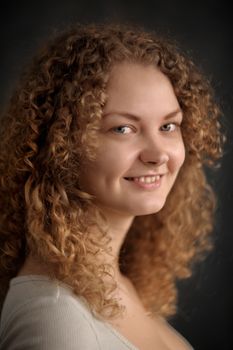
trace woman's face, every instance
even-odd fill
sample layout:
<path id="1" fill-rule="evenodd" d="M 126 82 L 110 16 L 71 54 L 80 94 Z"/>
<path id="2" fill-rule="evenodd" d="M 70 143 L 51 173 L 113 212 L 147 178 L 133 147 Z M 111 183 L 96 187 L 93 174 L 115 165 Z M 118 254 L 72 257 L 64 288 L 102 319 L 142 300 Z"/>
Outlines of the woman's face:
<path id="1" fill-rule="evenodd" d="M 104 108 L 101 129 L 99 133 L 100 143 L 97 153 L 96 160 L 86 164 L 81 175 L 81 189 L 96 196 L 96 203 L 102 208 L 126 216 L 132 216 L 145 215 L 158 212 L 164 205 L 167 197 L 174 183 L 185 158 L 185 152 L 180 125 L 182 120 L 182 113 L 171 84 L 167 77 L 157 69 L 152 66 L 145 66 L 138 64 L 123 63 L 113 66 L 107 88 L 108 99 Z"/>

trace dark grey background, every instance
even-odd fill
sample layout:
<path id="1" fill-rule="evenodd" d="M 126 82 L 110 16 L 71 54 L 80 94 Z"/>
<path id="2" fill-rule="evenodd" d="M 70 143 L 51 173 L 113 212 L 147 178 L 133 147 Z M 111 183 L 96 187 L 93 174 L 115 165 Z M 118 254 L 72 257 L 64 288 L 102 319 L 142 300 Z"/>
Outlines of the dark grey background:
<path id="1" fill-rule="evenodd" d="M 224 113 L 224 122 L 228 135 L 228 142 L 226 146 L 221 169 L 216 173 L 207 173 L 209 179 L 213 185 L 219 198 L 216 216 L 217 221 L 214 233 L 216 244 L 215 250 L 208 257 L 205 262 L 197 267 L 192 278 L 179 284 L 180 292 L 178 315 L 173 319 L 172 324 L 186 337 L 196 350 L 233 350 L 232 328 L 233 330 L 233 285 L 232 281 L 233 271 L 233 250 L 232 225 L 233 187 L 231 183 L 233 176 L 233 148 L 232 137 L 233 119 L 232 115 L 233 109 L 233 61 L 232 56 L 233 48 L 231 11 L 227 2 L 213 1 L 192 2 L 188 1 L 141 1 L 137 3 L 131 0 L 127 1 L 81 1 L 69 0 L 63 2 L 55 0 L 27 1 L 17 1 L 1 2 L 1 18 L 0 22 L 2 39 L 0 61 L 1 78 L 0 83 L 0 108 L 3 109 L 18 78 L 23 67 L 27 64 L 37 48 L 55 28 L 60 28 L 75 21 L 84 22 L 110 20 L 121 20 L 142 25 L 147 29 L 157 30 L 176 39 L 183 50 L 189 54 L 211 81 L 216 93 L 217 99 Z"/>

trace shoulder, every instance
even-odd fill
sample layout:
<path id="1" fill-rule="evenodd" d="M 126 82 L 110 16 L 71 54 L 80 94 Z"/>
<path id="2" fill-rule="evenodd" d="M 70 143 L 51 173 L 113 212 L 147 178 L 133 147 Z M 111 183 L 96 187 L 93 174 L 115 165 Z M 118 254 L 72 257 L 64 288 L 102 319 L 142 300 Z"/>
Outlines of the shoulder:
<path id="1" fill-rule="evenodd" d="M 65 349 L 69 350 L 88 349 L 99 349 L 97 338 L 92 322 L 92 315 L 85 307 L 81 300 L 74 297 L 70 291 L 53 284 L 38 280 L 29 284 L 25 283 L 14 287 L 16 288 L 10 289 L 3 308 L 1 322 L 1 346 L 5 349 L 16 349 L 16 344 L 18 349 L 31 350 L 46 350 L 52 349 L 61 350 Z"/>

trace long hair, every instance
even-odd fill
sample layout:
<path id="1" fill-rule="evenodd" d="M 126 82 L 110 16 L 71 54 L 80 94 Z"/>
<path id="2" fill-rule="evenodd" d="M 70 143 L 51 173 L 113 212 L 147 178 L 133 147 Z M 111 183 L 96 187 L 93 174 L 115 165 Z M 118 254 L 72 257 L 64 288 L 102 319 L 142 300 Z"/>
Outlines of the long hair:
<path id="1" fill-rule="evenodd" d="M 221 131 L 220 111 L 214 100 L 211 86 L 188 57 L 182 54 L 175 44 L 153 32 L 149 33 L 143 29 L 124 25 L 97 24 L 82 25 L 78 24 L 56 35 L 41 50 L 24 73 L 1 120 L 0 143 L 0 281 L 4 297 L 8 288 L 10 279 L 16 275 L 30 252 L 51 269 L 51 278 L 68 283 L 76 294 L 84 298 L 98 317 L 111 318 L 121 313 L 121 304 L 111 296 L 116 286 L 113 279 L 111 265 L 104 262 L 103 255 L 110 253 L 108 236 L 103 216 L 94 204 L 92 195 L 83 191 L 79 184 L 82 162 L 86 159 L 93 159 L 98 145 L 98 130 L 107 96 L 106 88 L 111 68 L 117 63 L 126 61 L 152 65 L 157 68 L 169 78 L 183 113 L 182 133 L 186 152 L 186 158 L 164 206 L 158 213 L 135 218 L 120 252 L 120 269 L 133 283 L 145 307 L 152 312 L 167 317 L 175 313 L 177 294 L 175 280 L 190 277 L 193 263 L 201 258 L 211 247 L 210 234 L 213 230 L 216 197 L 205 176 L 204 166 L 214 168 L 223 151 L 224 137 Z M 93 235 L 93 227 L 99 227 Z"/>

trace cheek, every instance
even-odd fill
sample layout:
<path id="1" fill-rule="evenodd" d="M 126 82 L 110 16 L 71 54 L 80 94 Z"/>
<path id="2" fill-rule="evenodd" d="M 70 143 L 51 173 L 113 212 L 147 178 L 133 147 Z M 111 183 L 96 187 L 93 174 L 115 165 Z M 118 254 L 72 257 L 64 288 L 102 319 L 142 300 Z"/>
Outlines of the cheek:
<path id="1" fill-rule="evenodd" d="M 135 158 L 135 149 L 132 149 L 124 144 L 122 144 L 116 143 L 118 144 L 112 143 L 114 144 L 106 144 L 104 148 L 103 148 L 98 152 L 97 159 L 95 166 L 97 173 L 101 168 L 101 171 L 106 171 L 106 174 L 123 173 L 128 170 L 133 163 Z"/>
<path id="2" fill-rule="evenodd" d="M 173 160 L 172 165 L 173 163 L 173 170 L 175 171 L 179 171 L 179 170 L 182 166 L 184 162 L 185 158 L 185 149 L 183 144 L 182 144 L 178 147 L 174 148 L 172 153 L 171 158 Z"/>
<path id="3" fill-rule="evenodd" d="M 178 157 L 179 166 L 182 167 L 183 164 L 185 160 L 185 152 L 186 154 L 185 150 L 184 143 L 181 148 L 180 153 Z"/>

